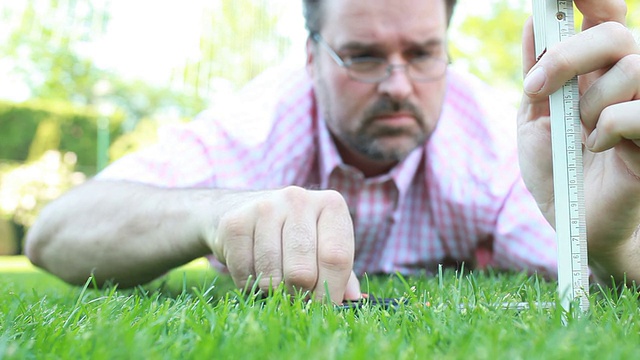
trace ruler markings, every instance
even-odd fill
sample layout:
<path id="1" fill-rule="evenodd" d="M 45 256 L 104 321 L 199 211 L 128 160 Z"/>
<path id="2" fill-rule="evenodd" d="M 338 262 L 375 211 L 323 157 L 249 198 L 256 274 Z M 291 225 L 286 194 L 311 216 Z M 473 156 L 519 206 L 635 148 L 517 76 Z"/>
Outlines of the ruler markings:
<path id="1" fill-rule="evenodd" d="M 585 209 L 583 189 L 582 147 L 581 124 L 579 116 L 578 88 L 577 79 L 575 78 L 566 83 L 562 88 L 550 96 L 552 149 L 558 256 L 558 290 L 561 297 L 561 305 L 568 311 L 572 302 L 577 299 L 581 310 L 585 311 L 589 308 L 588 293 L 588 274 Z M 550 47 L 574 34 L 573 5 L 572 0 L 533 0 L 535 49 L 538 58 Z"/>

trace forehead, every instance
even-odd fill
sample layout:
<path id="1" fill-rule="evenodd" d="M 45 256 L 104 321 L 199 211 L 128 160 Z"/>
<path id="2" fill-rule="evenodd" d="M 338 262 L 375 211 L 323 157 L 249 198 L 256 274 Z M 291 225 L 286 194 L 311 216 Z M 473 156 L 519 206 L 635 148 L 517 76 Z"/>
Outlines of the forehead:
<path id="1" fill-rule="evenodd" d="M 390 40 L 423 42 L 426 38 L 444 37 L 446 30 L 446 7 L 445 0 L 325 0 L 323 12 L 324 18 L 322 33 L 325 38 L 330 38 L 336 41 L 348 41 L 356 39 L 360 41 L 369 41 L 373 42 Z"/>

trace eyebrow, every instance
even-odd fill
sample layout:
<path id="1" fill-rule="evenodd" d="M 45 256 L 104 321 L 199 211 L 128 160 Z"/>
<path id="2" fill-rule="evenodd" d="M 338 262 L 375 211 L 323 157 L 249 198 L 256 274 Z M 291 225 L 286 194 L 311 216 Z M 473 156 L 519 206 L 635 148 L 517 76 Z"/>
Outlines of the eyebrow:
<path id="1" fill-rule="evenodd" d="M 379 44 L 375 43 L 369 43 L 371 44 L 355 41 L 350 41 L 335 49 L 341 51 L 353 51 L 372 50 L 381 51 L 385 48 Z M 442 39 L 430 39 L 426 41 L 421 43 L 416 43 L 412 42 L 407 44 L 407 48 L 433 48 L 441 46 L 445 43 Z"/>

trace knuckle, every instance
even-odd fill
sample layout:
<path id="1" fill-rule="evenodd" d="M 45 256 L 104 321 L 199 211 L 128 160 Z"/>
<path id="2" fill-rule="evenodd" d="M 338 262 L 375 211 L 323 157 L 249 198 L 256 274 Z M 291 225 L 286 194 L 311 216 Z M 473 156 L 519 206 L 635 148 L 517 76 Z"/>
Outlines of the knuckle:
<path id="1" fill-rule="evenodd" d="M 346 237 L 353 238 L 353 221 L 347 203 L 340 193 L 332 190 L 322 192 L 325 200 L 322 212 L 326 215 L 330 216 L 331 220 L 329 225 L 332 230 L 342 233 Z"/>
<path id="2" fill-rule="evenodd" d="M 258 286 L 261 290 L 266 291 L 277 288 L 282 281 L 282 277 L 283 276 L 279 275 L 260 273 L 262 274 L 257 275 L 259 276 Z"/>
<path id="3" fill-rule="evenodd" d="M 615 131 L 615 127 L 616 121 L 615 123 L 616 112 L 613 108 L 609 107 L 603 109 L 598 120 L 597 127 L 600 134 L 609 134 Z"/>
<path id="4" fill-rule="evenodd" d="M 623 74 L 629 78 L 636 81 L 640 74 L 640 55 L 636 54 L 633 54 L 626 56 L 620 60 L 617 64 Z"/>
<path id="5" fill-rule="evenodd" d="M 285 202 L 289 204 L 295 208 L 302 207 L 306 206 L 308 204 L 309 196 L 309 191 L 303 188 L 296 186 L 289 186 L 281 189 L 281 194 Z"/>
<path id="6" fill-rule="evenodd" d="M 588 5 L 593 7 L 595 11 L 591 15 L 592 21 L 597 23 L 601 23 L 609 21 L 612 19 L 624 19 L 627 13 L 628 8 L 625 0 L 609 0 L 611 1 L 606 1 L 606 5 L 600 6 L 603 2 L 597 1 L 592 4 Z"/>
<path id="7" fill-rule="evenodd" d="M 610 21 L 603 24 L 602 26 L 605 27 L 608 33 L 608 39 L 612 39 L 615 43 L 617 48 L 622 49 L 627 49 L 636 47 L 636 40 L 633 32 L 623 25 L 617 22 Z"/>
<path id="8" fill-rule="evenodd" d="M 626 1 L 622 0 L 618 0 L 616 1 L 612 1 L 610 5 L 612 10 L 615 14 L 622 14 L 626 16 L 628 12 L 628 6 Z"/>
<path id="9" fill-rule="evenodd" d="M 255 204 L 255 208 L 256 214 L 259 218 L 272 216 L 275 214 L 276 208 L 276 207 L 272 200 L 268 198 L 262 198 L 264 199 L 257 200 Z"/>
<path id="10" fill-rule="evenodd" d="M 579 106 L 580 108 L 580 115 L 582 119 L 589 117 L 597 108 L 599 104 L 599 100 L 603 97 L 603 90 L 599 87 L 595 86 L 588 89 L 588 96 L 583 96 L 580 100 Z"/>
<path id="11" fill-rule="evenodd" d="M 237 213 L 225 213 L 220 219 L 218 225 L 218 231 L 221 237 L 236 237 L 241 235 L 246 232 L 246 218 Z"/>
<path id="12" fill-rule="evenodd" d="M 225 215 L 220 218 L 217 231 L 212 246 L 212 251 L 217 260 L 223 264 L 229 266 L 230 259 L 233 255 L 234 249 L 232 245 L 236 243 L 235 239 L 241 237 L 244 232 L 245 225 L 241 219 L 234 216 Z"/>
<path id="13" fill-rule="evenodd" d="M 318 256 L 318 261 L 320 267 L 328 268 L 341 271 L 346 270 L 350 270 L 353 266 L 353 252 L 351 247 L 341 246 L 333 245 L 335 246 L 324 247 L 319 251 Z"/>
<path id="14" fill-rule="evenodd" d="M 565 52 L 565 49 L 555 49 L 555 55 L 552 60 L 553 64 L 552 66 L 556 68 L 558 73 L 570 73 L 574 75 L 576 74 L 575 66 L 571 59 L 571 54 Z"/>
<path id="15" fill-rule="evenodd" d="M 348 208 L 346 202 L 344 198 L 338 191 L 332 190 L 322 190 L 322 194 L 325 205 L 325 207 L 337 210 L 344 211 L 348 212 Z"/>
<path id="16" fill-rule="evenodd" d="M 306 264 L 305 265 L 291 266 L 286 272 L 284 277 L 287 286 L 307 290 L 311 290 L 315 287 L 317 280 L 317 271 L 312 267 Z"/>
<path id="17" fill-rule="evenodd" d="M 620 39 L 618 40 L 628 41 L 628 39 L 633 39 L 631 33 L 627 27 L 620 23 L 615 21 L 608 21 L 601 24 L 601 25 L 606 31 L 608 35 L 610 35 L 611 39 Z"/>

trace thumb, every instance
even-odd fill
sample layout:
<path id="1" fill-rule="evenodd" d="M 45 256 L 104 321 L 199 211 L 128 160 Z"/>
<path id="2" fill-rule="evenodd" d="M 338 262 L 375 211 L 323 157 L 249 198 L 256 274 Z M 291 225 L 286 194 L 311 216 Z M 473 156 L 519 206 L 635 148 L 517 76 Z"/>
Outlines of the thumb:
<path id="1" fill-rule="evenodd" d="M 354 272 L 352 271 L 350 275 L 350 277 L 347 284 L 344 296 L 344 300 L 358 300 L 362 297 L 361 295 L 360 284 Z"/>
<path id="2" fill-rule="evenodd" d="M 531 16 L 526 22 L 523 28 L 522 37 L 522 48 L 523 70 L 525 76 L 529 71 L 536 63 L 535 47 L 534 34 L 533 23 L 533 19 Z"/>

